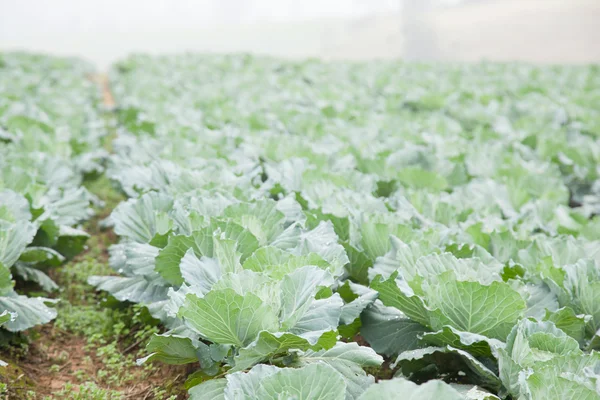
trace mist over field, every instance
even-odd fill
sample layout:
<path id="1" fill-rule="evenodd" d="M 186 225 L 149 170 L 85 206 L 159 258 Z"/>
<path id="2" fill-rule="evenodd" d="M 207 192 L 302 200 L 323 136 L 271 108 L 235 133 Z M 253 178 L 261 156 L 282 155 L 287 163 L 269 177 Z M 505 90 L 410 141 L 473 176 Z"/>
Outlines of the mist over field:
<path id="1" fill-rule="evenodd" d="M 410 60 L 476 61 L 482 59 L 497 61 L 519 60 L 540 63 L 587 63 L 600 61 L 600 46 L 596 43 L 600 34 L 600 2 L 592 0 L 377 0 L 373 1 L 313 0 L 302 1 L 284 0 L 212 0 L 194 1 L 92 0 L 88 1 L 60 0 L 49 2 L 37 0 L 12 1 L 0 0 L 0 49 L 26 49 L 84 57 L 102 68 L 131 52 L 172 53 L 186 51 L 219 52 L 249 52 L 287 57 L 318 57 L 328 59 L 404 58 Z"/>

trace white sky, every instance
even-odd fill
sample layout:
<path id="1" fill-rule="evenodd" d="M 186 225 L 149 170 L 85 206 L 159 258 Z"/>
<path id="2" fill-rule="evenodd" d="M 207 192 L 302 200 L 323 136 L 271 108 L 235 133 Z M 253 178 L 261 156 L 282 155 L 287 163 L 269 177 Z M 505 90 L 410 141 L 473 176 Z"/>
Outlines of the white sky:
<path id="1" fill-rule="evenodd" d="M 80 55 L 92 61 L 102 68 L 131 52 L 170 52 L 191 51 L 230 52 L 245 51 L 295 57 L 320 56 L 327 47 L 336 46 L 329 35 L 332 30 L 338 37 L 343 37 L 351 27 L 345 22 L 371 15 L 398 15 L 402 0 L 0 0 L 0 50 L 22 49 L 68 55 Z M 319 22 L 316 26 L 312 21 L 344 21 L 344 23 Z M 379 53 L 388 51 L 382 48 Z"/>
<path id="2" fill-rule="evenodd" d="M 320 57 L 326 59 L 348 59 L 399 58 L 430 60 L 472 61 L 484 59 L 507 61 L 514 60 L 551 63 L 562 62 L 579 63 L 600 61 L 600 0 L 0 0 L 0 50 L 26 50 L 85 57 L 103 70 L 113 62 L 133 52 L 163 53 L 188 51 L 203 52 L 249 52 L 287 57 Z M 442 5 L 459 5 L 454 7 L 436 7 Z M 433 5 L 423 12 L 426 4 Z"/>
<path id="3" fill-rule="evenodd" d="M 304 20 L 327 17 L 346 18 L 378 13 L 398 12 L 402 0 L 0 0 L 0 34 L 5 38 L 25 33 L 29 30 L 36 31 L 44 29 L 54 32 L 66 32 L 73 33 L 108 28 L 128 31 L 133 25 L 136 29 L 145 29 L 195 27 L 199 25 L 216 25 L 267 21 L 280 22 Z"/>

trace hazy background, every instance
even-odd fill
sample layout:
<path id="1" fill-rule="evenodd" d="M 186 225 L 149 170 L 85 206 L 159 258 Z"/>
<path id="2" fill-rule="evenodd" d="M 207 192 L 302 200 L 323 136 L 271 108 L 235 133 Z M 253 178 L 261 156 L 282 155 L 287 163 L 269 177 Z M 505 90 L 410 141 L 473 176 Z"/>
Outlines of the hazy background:
<path id="1" fill-rule="evenodd" d="M 473 61 L 483 59 L 502 61 L 518 60 L 540 63 L 600 63 L 600 0 L 170 0 L 0 0 L 0 50 L 22 49 L 85 57 L 103 69 L 113 61 L 131 52 L 159 53 L 188 51 L 219 52 L 249 52 L 289 57 L 320 57 L 326 59 L 404 58 L 414 60 Z"/>

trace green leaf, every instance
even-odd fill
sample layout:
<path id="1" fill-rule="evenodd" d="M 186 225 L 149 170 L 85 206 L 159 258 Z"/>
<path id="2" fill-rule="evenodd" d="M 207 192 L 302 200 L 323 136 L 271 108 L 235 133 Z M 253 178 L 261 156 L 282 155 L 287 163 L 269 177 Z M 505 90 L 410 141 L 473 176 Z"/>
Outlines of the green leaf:
<path id="1" fill-rule="evenodd" d="M 519 292 L 524 299 L 526 299 L 527 309 L 524 316 L 542 320 L 548 311 L 554 311 L 558 309 L 559 303 L 556 294 L 546 285 L 540 282 L 536 284 L 520 284 L 520 281 L 509 282 L 513 288 Z"/>
<path id="2" fill-rule="evenodd" d="M 550 399 L 554 400 L 565 399 L 600 400 L 600 394 L 592 388 L 587 387 L 579 382 L 549 373 L 545 370 L 535 372 L 526 379 L 528 391 L 532 399 Z"/>
<path id="3" fill-rule="evenodd" d="M 239 350 L 238 355 L 234 357 L 235 366 L 231 370 L 231 372 L 241 371 L 247 369 L 260 362 L 266 361 L 269 358 L 281 354 L 286 354 L 290 349 L 307 350 L 311 348 L 318 350 L 322 348 L 331 348 L 336 342 L 336 334 L 334 331 L 324 332 L 315 344 L 311 343 L 305 338 L 289 333 L 271 333 L 263 330 L 256 340 L 246 347 Z"/>
<path id="4" fill-rule="evenodd" d="M 348 343 L 338 342 L 333 348 L 316 351 L 310 350 L 301 353 L 296 361 L 297 365 L 305 365 L 311 363 L 324 362 L 328 363 L 343 362 L 352 363 L 362 367 L 377 366 L 382 365 L 383 358 L 377 354 L 369 347 L 361 346 L 353 342 Z"/>
<path id="5" fill-rule="evenodd" d="M 508 231 L 502 232 L 492 232 L 490 235 L 490 253 L 501 262 L 504 263 L 517 259 L 518 252 L 522 249 L 526 248 L 529 243 L 528 241 L 521 240 L 517 240 L 512 232 Z"/>
<path id="6" fill-rule="evenodd" d="M 452 253 L 443 253 L 441 254 L 431 254 L 420 257 L 414 262 L 408 261 L 401 266 L 401 270 L 404 278 L 411 284 L 423 278 L 428 281 L 434 282 L 439 275 L 446 273 L 453 272 L 459 281 L 476 281 L 487 285 L 494 281 L 501 281 L 500 273 L 503 266 L 492 259 L 484 264 L 479 258 L 458 259 Z"/>
<path id="7" fill-rule="evenodd" d="M 17 318 L 12 321 L 5 322 L 2 327 L 12 332 L 17 332 L 25 330 L 37 325 L 46 323 L 55 318 L 57 314 L 55 309 L 47 306 L 46 303 L 53 303 L 57 301 L 55 300 L 39 297 L 31 298 L 14 293 L 7 296 L 0 296 L 0 309 L 16 314 Z"/>
<path id="8" fill-rule="evenodd" d="M 576 315 L 572 309 L 568 307 L 564 307 L 552 312 L 547 310 L 544 320 L 552 322 L 560 329 L 570 336 L 577 340 L 579 343 L 583 343 L 585 339 L 585 334 L 586 326 L 589 321 L 590 317 L 583 315 Z"/>
<path id="9" fill-rule="evenodd" d="M 407 226 L 392 222 L 391 223 L 379 222 L 375 219 L 369 219 L 362 222 L 360 226 L 361 244 L 368 258 L 374 261 L 379 257 L 384 255 L 393 248 L 393 243 L 390 241 L 390 237 L 404 237 L 411 234 L 412 230 Z"/>
<path id="10" fill-rule="evenodd" d="M 18 259 L 28 244 L 32 241 L 37 230 L 34 224 L 27 222 L 4 227 L 0 226 L 0 263 L 10 268 Z"/>
<path id="11" fill-rule="evenodd" d="M 90 236 L 85 232 L 81 230 L 69 227 L 63 225 L 59 227 L 57 241 L 54 247 L 59 253 L 69 260 L 81 253 L 84 249 L 86 243 Z"/>
<path id="12" fill-rule="evenodd" d="M 374 305 L 368 308 L 362 313 L 361 318 L 362 326 L 360 331 L 361 335 L 377 353 L 389 356 L 397 355 L 402 352 L 420 347 L 420 343 L 419 336 L 428 330 L 424 326 L 408 318 L 402 312 L 395 308 L 383 306 L 380 302 L 376 302 Z"/>
<path id="13" fill-rule="evenodd" d="M 416 266 L 418 260 L 423 256 L 430 255 L 436 251 L 429 245 L 425 243 L 415 242 L 405 243 L 400 239 L 394 236 L 389 237 L 390 248 L 389 252 L 377 259 L 373 267 L 368 272 L 370 278 L 373 278 L 377 275 L 382 275 L 386 280 L 396 271 L 402 268 L 407 271 L 412 272 L 411 275 L 415 275 L 415 270 L 420 271 Z"/>
<path id="14" fill-rule="evenodd" d="M 156 335 L 152 336 L 146 347 L 146 351 L 150 354 L 142 359 L 137 360 L 138 365 L 146 362 L 159 361 L 169 364 L 176 365 L 180 365 L 197 362 L 199 361 L 196 355 L 196 349 L 189 338 L 175 336 L 164 334 L 166 335 Z"/>
<path id="15" fill-rule="evenodd" d="M 342 324 L 338 326 L 338 332 L 341 337 L 341 340 L 353 340 L 355 336 L 359 334 L 362 324 L 360 318 L 356 318 L 355 320 L 348 324 Z"/>
<path id="16" fill-rule="evenodd" d="M 347 242 L 344 242 L 343 245 L 349 259 L 349 263 L 345 267 L 350 279 L 354 280 L 356 282 L 367 286 L 369 281 L 368 276 L 368 271 L 373 266 L 373 262 L 364 252 L 360 251 Z"/>
<path id="17" fill-rule="evenodd" d="M 169 222 L 165 220 L 165 213 L 169 212 L 173 206 L 173 200 L 167 195 L 155 192 L 149 192 L 136 199 L 131 199 L 126 202 L 119 204 L 111 214 L 111 218 L 114 223 L 114 229 L 116 234 L 127 237 L 139 243 L 147 243 L 151 241 L 156 234 L 163 234 L 171 229 Z"/>
<path id="18" fill-rule="evenodd" d="M 188 251 L 192 249 L 196 256 L 200 257 L 204 256 L 209 257 L 213 257 L 213 236 L 210 230 L 194 231 L 190 236 L 179 235 L 177 236 L 170 236 L 166 247 L 160 250 L 155 260 L 155 270 L 168 282 L 176 286 L 181 285 L 184 281 L 180 268 L 180 264 Z M 193 260 L 188 259 L 185 263 L 189 263 Z"/>
<path id="19" fill-rule="evenodd" d="M 334 284 L 332 276 L 328 272 L 313 266 L 305 266 L 285 276 L 281 283 L 281 304 L 280 321 L 283 329 L 298 333 L 298 325 L 302 331 L 335 330 L 339 322 L 342 304 L 339 296 L 318 300 L 314 299 L 320 287 L 328 287 Z M 331 306 L 331 310 L 320 309 L 320 314 L 314 313 L 314 307 L 319 304 Z"/>
<path id="20" fill-rule="evenodd" d="M 290 273 L 301 267 L 309 265 L 317 266 L 323 269 L 327 269 L 330 265 L 320 256 L 314 253 L 309 253 L 305 255 L 295 255 L 291 253 L 272 246 L 258 248 L 250 257 L 248 257 L 243 264 L 243 268 L 258 272 L 265 273 L 275 279 L 281 279 L 285 275 Z"/>
<path id="21" fill-rule="evenodd" d="M 330 270 L 333 275 L 338 276 L 342 274 L 343 268 L 349 261 L 344 249 L 338 242 L 338 238 L 330 221 L 321 221 L 317 227 L 308 231 L 303 230 L 299 224 L 292 225 L 285 230 L 272 244 L 272 245 L 281 249 L 286 249 L 291 252 L 298 255 L 305 255 L 314 253 L 318 255 L 331 265 Z"/>
<path id="22" fill-rule="evenodd" d="M 16 315 L 8 312 L 9 311 L 2 311 L 4 312 L 0 313 L 0 326 L 4 325 L 3 324 L 16 318 Z"/>
<path id="23" fill-rule="evenodd" d="M 391 380 L 381 381 L 369 387 L 359 398 L 359 400 L 372 400 L 393 399 L 402 394 L 402 400 L 436 400 L 440 399 L 449 400 L 466 400 L 462 395 L 449 385 L 442 381 L 435 380 L 419 385 L 405 379 L 400 378 L 396 378 Z"/>
<path id="24" fill-rule="evenodd" d="M 154 271 L 155 267 L 154 260 L 160 249 L 149 244 L 144 244 L 131 242 L 112 245 L 109 249 L 110 257 L 109 264 L 115 270 L 129 276 L 136 275 L 159 279 L 158 274 Z"/>
<path id="25" fill-rule="evenodd" d="M 450 384 L 450 386 L 462 395 L 465 400 L 500 400 L 500 398 L 476 386 L 460 384 Z"/>
<path id="26" fill-rule="evenodd" d="M 502 278 L 505 282 L 511 279 L 518 279 L 522 278 L 525 274 L 525 270 L 521 265 L 513 263 L 514 264 L 507 264 L 504 268 L 502 272 Z"/>
<path id="27" fill-rule="evenodd" d="M 238 257 L 236 252 L 240 252 L 241 261 L 243 261 L 259 247 L 256 238 L 246 229 L 232 222 L 213 221 L 208 227 L 192 232 L 191 236 L 179 235 L 170 237 L 167 246 L 160 251 L 155 261 L 156 265 L 155 270 L 166 280 L 170 283 L 177 286 L 184 282 L 181 275 L 180 264 L 188 249 L 192 249 L 197 257 L 216 257 L 225 268 L 227 263 L 231 269 L 232 257 Z M 230 243 L 234 243 L 238 246 L 232 249 Z"/>
<path id="28" fill-rule="evenodd" d="M 504 346 L 503 342 L 481 335 L 468 332 L 461 332 L 449 326 L 444 326 L 441 330 L 434 332 L 425 332 L 422 336 L 422 340 L 427 343 L 434 346 L 443 346 L 448 345 L 458 349 L 464 350 L 475 356 L 486 357 L 492 357 L 496 349 Z"/>
<path id="29" fill-rule="evenodd" d="M 325 213 L 320 209 L 315 209 L 310 212 L 306 212 L 307 218 L 307 227 L 311 228 L 315 228 L 321 221 L 330 221 L 333 225 L 336 234 L 337 234 L 341 241 L 348 241 L 350 234 L 350 222 L 348 217 L 339 217 L 333 214 L 329 213 Z"/>
<path id="30" fill-rule="evenodd" d="M 193 387 L 189 390 L 190 400 L 225 400 L 226 398 L 224 392 L 227 384 L 227 380 L 223 378 L 219 379 L 215 379 L 209 380 L 199 385 Z"/>
<path id="31" fill-rule="evenodd" d="M 375 353 L 372 349 L 353 343 L 339 343 L 330 349 L 317 351 L 311 350 L 300 352 L 294 364 L 296 366 L 300 366 L 325 363 L 335 369 L 346 380 L 346 399 L 356 399 L 363 393 L 364 389 L 374 382 L 374 378 L 364 372 L 362 368 L 369 367 L 376 367 L 382 364 L 383 358 Z"/>
<path id="32" fill-rule="evenodd" d="M 108 276 L 91 276 L 88 280 L 89 284 L 96 287 L 97 289 L 106 291 L 120 301 L 129 301 L 135 303 L 149 304 L 167 299 L 168 287 L 156 283 L 147 279 L 143 276 L 126 277 Z"/>
<path id="33" fill-rule="evenodd" d="M 378 293 L 370 288 L 347 281 L 347 284 L 350 289 L 358 295 L 356 298 L 351 301 L 344 304 L 340 318 L 341 323 L 346 324 L 352 323 L 355 319 L 359 318 L 364 309 L 373 304 L 378 297 Z"/>
<path id="34" fill-rule="evenodd" d="M 243 347 L 251 343 L 258 335 L 261 330 L 277 331 L 279 326 L 277 317 L 272 309 L 263 303 L 259 297 L 251 293 L 241 296 L 231 289 L 210 291 L 203 299 L 191 294 L 187 295 L 183 306 L 179 311 L 178 316 L 185 319 L 187 324 L 205 338 L 217 344 L 228 344 Z"/>
<path id="35" fill-rule="evenodd" d="M 205 257 L 198 258 L 193 248 L 189 248 L 181 260 L 180 265 L 180 271 L 185 283 L 194 287 L 199 293 L 206 294 L 221 277 L 223 272 L 218 261 L 213 258 Z"/>
<path id="36" fill-rule="evenodd" d="M 14 283 L 12 280 L 12 276 L 10 272 L 10 269 L 5 266 L 0 262 L 0 296 L 3 296 L 13 292 L 13 287 Z"/>
<path id="37" fill-rule="evenodd" d="M 385 306 L 393 307 L 403 312 L 408 317 L 414 321 L 426 327 L 430 326 L 429 311 L 426 307 L 422 299 L 412 293 L 408 287 L 401 289 L 396 283 L 397 272 L 391 276 L 388 280 L 382 282 L 380 277 L 376 277 L 371 284 L 371 288 L 379 292 L 379 298 Z"/>
<path id="38" fill-rule="evenodd" d="M 420 349 L 407 351 L 399 355 L 393 367 L 400 366 L 399 373 L 407 377 L 417 373 L 421 373 L 434 365 L 439 373 L 444 374 L 455 373 L 458 371 L 467 371 L 472 374 L 470 380 L 475 381 L 482 386 L 491 390 L 496 391 L 500 388 L 501 382 L 494 372 L 476 358 L 465 351 L 454 348 L 450 346 L 442 347 L 428 347 Z"/>
<path id="39" fill-rule="evenodd" d="M 595 260 L 585 259 L 564 267 L 566 274 L 564 284 L 565 289 L 571 298 L 571 306 L 576 312 L 592 316 L 591 326 L 588 328 L 591 334 L 600 328 L 600 267 Z"/>
<path id="40" fill-rule="evenodd" d="M 430 286 L 427 290 L 428 306 L 434 310 L 430 312 L 431 327 L 440 330 L 443 326 L 448 325 L 460 331 L 474 333 L 497 339 L 504 340 L 512 328 L 523 315 L 526 307 L 525 303 L 521 296 L 506 283 L 495 281 L 488 285 L 484 285 L 478 282 L 460 281 L 456 280 L 453 272 L 449 271 L 439 276 L 439 284 Z"/>
<path id="41" fill-rule="evenodd" d="M 414 168 L 405 168 L 397 172 L 397 180 L 406 186 L 419 189 L 431 189 L 435 191 L 442 191 L 448 187 L 448 183 L 444 177 L 432 171 L 428 171 L 418 168 Z"/>
<path id="42" fill-rule="evenodd" d="M 552 322 L 546 321 L 542 322 L 524 319 L 515 326 L 506 340 L 506 349 L 498 349 L 499 372 L 503 383 L 512 395 L 517 396 L 521 391 L 520 372 L 526 368 L 535 368 L 547 362 L 574 355 L 583 356 L 577 341 L 556 327 Z"/>
<path id="43" fill-rule="evenodd" d="M 538 362 L 547 361 L 557 356 L 572 354 L 581 354 L 578 342 L 559 329 L 551 322 L 541 322 L 524 319 L 512 330 L 506 341 L 506 350 L 511 356 L 513 360 L 522 366 L 531 366 Z"/>
<path id="44" fill-rule="evenodd" d="M 13 268 L 15 275 L 19 276 L 23 279 L 27 281 L 32 281 L 40 285 L 41 288 L 46 291 L 52 291 L 58 289 L 58 285 L 45 273 L 37 269 L 23 264 L 17 263 Z"/>
<path id="45" fill-rule="evenodd" d="M 344 400 L 346 383 L 341 375 L 334 369 L 326 365 L 320 364 L 312 364 L 305 367 L 297 369 L 280 369 L 276 372 L 262 379 L 256 398 L 267 400 L 278 400 L 284 398 L 291 398 L 299 400 Z"/>
<path id="46" fill-rule="evenodd" d="M 224 210 L 223 215 L 250 231 L 257 239 L 260 246 L 264 246 L 273 241 L 274 238 L 283 232 L 285 219 L 285 215 L 277 209 L 277 202 L 270 200 L 261 200 L 253 203 L 241 203 L 230 205 Z"/>
<path id="47" fill-rule="evenodd" d="M 45 206 L 45 212 L 37 219 L 42 220 L 49 218 L 55 221 L 57 225 L 71 226 L 87 219 L 93 215 L 93 211 L 89 208 L 90 200 L 90 194 L 85 188 L 81 187 L 74 189 L 68 189 L 63 191 L 61 198 L 50 203 Z"/>
<path id="48" fill-rule="evenodd" d="M 246 373 L 241 372 L 237 372 L 227 375 L 227 385 L 225 389 L 225 394 L 226 398 L 247 398 L 258 399 L 260 389 L 262 382 L 266 377 L 270 376 L 279 371 L 279 368 L 274 366 L 263 364 L 258 364 Z"/>
<path id="49" fill-rule="evenodd" d="M 279 282 L 271 280 L 270 277 L 247 270 L 243 270 L 238 273 L 229 273 L 223 276 L 212 288 L 213 290 L 232 289 L 237 293 L 243 296 L 250 293 L 259 297 L 265 304 L 270 306 L 274 310 L 279 310 L 281 305 L 278 297 L 280 293 Z"/>
<path id="50" fill-rule="evenodd" d="M 61 264 L 65 259 L 61 254 L 54 250 L 50 248 L 44 247 L 28 247 L 20 254 L 19 261 L 32 264 L 39 263 L 50 266 L 57 266 Z"/>
<path id="51" fill-rule="evenodd" d="M 323 332 L 335 330 L 339 323 L 343 302 L 338 294 L 331 295 L 331 297 L 312 301 L 309 307 L 305 309 L 303 314 L 290 329 L 290 331 L 303 337 L 308 339 L 313 344 Z"/>
<path id="52" fill-rule="evenodd" d="M 55 247 L 58 241 L 61 227 L 56 224 L 53 220 L 47 219 L 41 223 L 32 244 L 36 246 L 47 247 Z"/>
<path id="53" fill-rule="evenodd" d="M 25 197 L 19 193 L 9 190 L 0 190 L 0 219 L 12 223 L 20 221 L 30 221 L 32 217 L 31 215 L 29 203 Z"/>

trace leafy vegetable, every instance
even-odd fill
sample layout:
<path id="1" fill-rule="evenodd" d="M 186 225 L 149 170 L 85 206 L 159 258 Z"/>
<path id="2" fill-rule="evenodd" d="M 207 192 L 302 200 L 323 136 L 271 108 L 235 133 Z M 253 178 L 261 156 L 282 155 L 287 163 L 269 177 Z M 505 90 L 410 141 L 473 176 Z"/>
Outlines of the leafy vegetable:
<path id="1" fill-rule="evenodd" d="M 99 109 L 99 94 L 95 83 L 87 79 L 92 68 L 81 61 L 20 53 L 1 54 L 0 89 L 0 215 L 0 317 L 2 328 L 14 332 L 22 331 L 56 318 L 56 310 L 48 305 L 56 301 L 41 297 L 29 297 L 15 291 L 13 277 L 37 283 L 44 291 L 54 291 L 59 287 L 47 274 L 48 268 L 55 267 L 82 251 L 88 235 L 75 227 L 93 214 L 89 205 L 96 200 L 82 185 L 84 177 L 103 172 L 103 161 L 107 156 L 101 145 L 102 138 L 106 133 Z"/>
<path id="2" fill-rule="evenodd" d="M 434 65 L 387 62 L 365 63 L 324 63 L 316 61 L 286 61 L 250 56 L 131 56 L 110 71 L 121 125 L 106 174 L 130 198 L 115 209 L 110 218 L 121 241 L 111 248 L 110 265 L 120 276 L 94 277 L 89 281 L 123 301 L 141 303 L 169 329 L 149 342 L 147 359 L 179 364 L 198 363 L 200 372 L 190 383 L 193 399 L 276 398 L 327 399 L 414 398 L 483 399 L 516 398 L 598 397 L 598 334 L 600 327 L 600 238 L 597 234 L 600 165 L 598 74 L 597 67 L 535 67 L 518 64 Z M 396 377 L 375 383 L 372 374 L 385 360 Z M 10 215 L 25 215 L 22 206 L 10 210 Z"/>

